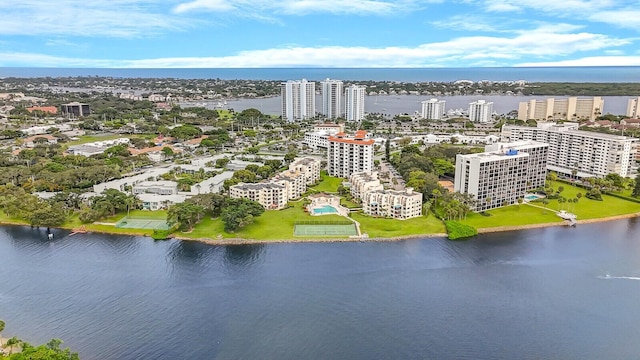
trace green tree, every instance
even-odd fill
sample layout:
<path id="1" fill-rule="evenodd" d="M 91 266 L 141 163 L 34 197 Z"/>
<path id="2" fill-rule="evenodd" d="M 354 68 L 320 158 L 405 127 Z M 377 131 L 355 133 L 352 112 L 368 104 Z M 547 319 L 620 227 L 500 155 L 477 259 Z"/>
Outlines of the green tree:
<path id="1" fill-rule="evenodd" d="M 389 162 L 391 161 L 390 143 L 390 138 L 387 138 L 385 141 L 385 160 Z"/>
<path id="2" fill-rule="evenodd" d="M 229 199 L 221 213 L 221 218 L 225 226 L 225 231 L 229 232 L 233 232 L 249 224 L 253 223 L 255 217 L 260 216 L 265 211 L 263 206 L 254 201 L 242 198 L 237 199 Z"/>
<path id="3" fill-rule="evenodd" d="M 53 227 L 62 225 L 66 219 L 66 215 L 64 210 L 60 205 L 56 204 L 52 205 L 46 204 L 42 204 L 42 206 L 32 212 L 29 218 L 30 225 L 36 226 Z"/>
<path id="4" fill-rule="evenodd" d="M 175 204 L 169 208 L 167 215 L 167 223 L 171 226 L 178 224 L 181 231 L 191 231 L 196 224 L 200 221 L 205 212 L 205 208 L 190 202 L 185 202 L 181 203 Z"/>
<path id="5" fill-rule="evenodd" d="M 640 197 L 640 173 L 636 176 L 635 181 L 635 185 L 632 192 L 632 196 L 635 197 Z"/>

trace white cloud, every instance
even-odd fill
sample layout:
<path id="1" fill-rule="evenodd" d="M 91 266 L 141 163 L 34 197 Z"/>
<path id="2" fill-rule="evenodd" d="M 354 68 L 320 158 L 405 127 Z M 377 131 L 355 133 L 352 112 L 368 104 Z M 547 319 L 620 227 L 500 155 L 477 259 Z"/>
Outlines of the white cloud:
<path id="1" fill-rule="evenodd" d="M 234 11 L 237 15 L 255 17 L 254 15 L 266 12 L 290 15 L 303 15 L 311 13 L 325 13 L 359 15 L 386 15 L 397 12 L 406 11 L 420 7 L 422 3 L 435 3 L 443 0 L 422 1 L 410 0 L 395 1 L 387 0 L 282 0 L 278 1 L 270 0 L 194 0 L 177 5 L 174 9 L 174 13 L 182 13 L 194 11 L 225 12 Z"/>
<path id="2" fill-rule="evenodd" d="M 447 67 L 479 66 L 489 63 L 504 66 L 508 66 L 520 60 L 526 59 L 532 62 L 538 60 L 542 62 L 567 56 L 586 51 L 603 50 L 629 44 L 630 40 L 610 37 L 603 34 L 558 32 L 554 32 L 552 27 L 540 27 L 542 28 L 519 32 L 509 37 L 484 36 L 462 37 L 443 42 L 423 44 L 415 47 L 346 47 L 340 46 L 308 47 L 297 45 L 270 49 L 245 51 L 229 56 L 207 57 L 180 57 L 132 60 L 90 60 L 58 58 L 36 54 L 0 53 L 0 66 L 12 66 L 18 61 L 25 66 L 65 66 L 155 68 L 197 68 L 286 67 L 307 66 L 330 67 Z"/>
<path id="3" fill-rule="evenodd" d="M 636 9 L 619 9 L 615 10 L 609 10 L 599 11 L 595 13 L 590 14 L 588 18 L 592 21 L 607 23 L 618 27 L 631 28 L 636 30 L 640 28 L 640 10 Z"/>
<path id="4" fill-rule="evenodd" d="M 587 57 L 576 59 L 558 61 L 540 62 L 528 62 L 514 65 L 520 67 L 550 67 L 573 66 L 640 66 L 640 56 L 596 56 L 592 57 Z"/>
<path id="5" fill-rule="evenodd" d="M 62 1 L 50 0 L 22 0 L 18 1 L 0 1 L 0 35 L 60 35 L 83 36 L 136 37 L 170 30 L 174 31 L 190 27 L 193 22 L 170 15 L 165 15 L 153 0 L 66 0 Z"/>
<path id="6" fill-rule="evenodd" d="M 572 11 L 578 10 L 582 13 L 596 11 L 611 6 L 615 5 L 613 0 L 529 0 L 485 0 L 485 6 L 488 11 L 506 12 L 511 11 L 520 11 L 526 8 L 529 8 L 558 15 L 564 15 L 571 16 L 576 14 Z"/>
<path id="7" fill-rule="evenodd" d="M 469 15 L 456 15 L 445 19 L 432 21 L 431 20 L 430 24 L 439 28 L 445 28 L 459 31 L 486 32 L 498 32 L 502 31 L 497 25 L 495 19 L 492 23 L 486 19 L 477 16 Z"/>

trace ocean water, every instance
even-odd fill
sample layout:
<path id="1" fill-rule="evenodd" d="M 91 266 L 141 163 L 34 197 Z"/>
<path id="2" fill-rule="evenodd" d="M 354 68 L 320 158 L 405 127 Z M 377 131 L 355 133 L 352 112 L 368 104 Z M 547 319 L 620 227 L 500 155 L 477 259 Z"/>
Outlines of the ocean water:
<path id="1" fill-rule="evenodd" d="M 427 81 L 446 82 L 460 80 L 478 81 L 482 80 L 505 81 L 525 80 L 531 82 L 640 82 L 640 67 L 584 67 L 490 68 L 486 67 L 480 68 L 233 68 L 215 69 L 182 68 L 160 69 L 65 68 L 37 68 L 5 67 L 0 69 L 0 78 L 7 77 L 56 77 L 79 76 L 104 76 L 128 78 L 136 77 L 147 78 L 216 79 L 285 80 L 306 78 L 310 80 L 320 80 L 328 78 L 363 81 L 367 80 L 384 81 L 419 82 Z"/>
<path id="2" fill-rule="evenodd" d="M 56 229 L 54 241 L 47 241 L 45 231 L 23 227 L 0 227 L 0 317 L 8 323 L 3 336 L 18 336 L 36 344 L 57 336 L 84 359 L 445 359 L 637 359 L 640 349 L 639 336 L 640 310 L 640 222 L 637 218 L 613 222 L 482 235 L 465 242 L 452 242 L 442 238 L 375 243 L 325 243 L 216 246 L 174 240 L 155 242 L 148 238 L 89 234 L 72 235 Z"/>

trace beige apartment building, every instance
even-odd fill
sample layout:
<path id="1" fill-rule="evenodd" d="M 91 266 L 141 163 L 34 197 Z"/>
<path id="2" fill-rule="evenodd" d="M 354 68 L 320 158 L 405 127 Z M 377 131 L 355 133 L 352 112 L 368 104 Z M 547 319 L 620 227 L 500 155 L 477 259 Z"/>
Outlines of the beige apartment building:
<path id="1" fill-rule="evenodd" d="M 626 114 L 629 118 L 636 119 L 640 117 L 640 97 L 636 97 L 638 98 L 633 98 L 628 100 L 628 104 Z"/>
<path id="2" fill-rule="evenodd" d="M 422 204 L 423 194 L 418 192 L 413 191 L 413 188 L 407 188 L 403 191 L 391 190 L 378 190 L 368 191 L 363 194 L 362 201 L 363 209 L 364 213 L 373 216 L 377 216 L 402 220 L 418 217 L 422 215 Z"/>
<path id="3" fill-rule="evenodd" d="M 384 188 L 380 181 L 379 177 L 377 172 L 359 172 L 352 174 L 349 178 L 350 188 L 350 192 L 353 198 L 361 200 L 366 192 L 376 190 L 383 190 Z"/>
<path id="4" fill-rule="evenodd" d="M 518 109 L 518 119 L 523 120 L 569 120 L 573 121 L 586 120 L 592 121 L 602 114 L 605 100 L 601 97 L 585 98 L 570 97 L 565 99 L 548 98 L 544 100 L 538 100 L 534 99 L 526 102 L 520 102 Z"/>
<path id="5" fill-rule="evenodd" d="M 285 186 L 277 183 L 268 182 L 266 183 L 240 183 L 230 187 L 230 196 L 233 198 L 244 198 L 258 202 L 266 209 L 271 210 L 278 210 L 286 207 L 288 199 L 288 191 Z"/>

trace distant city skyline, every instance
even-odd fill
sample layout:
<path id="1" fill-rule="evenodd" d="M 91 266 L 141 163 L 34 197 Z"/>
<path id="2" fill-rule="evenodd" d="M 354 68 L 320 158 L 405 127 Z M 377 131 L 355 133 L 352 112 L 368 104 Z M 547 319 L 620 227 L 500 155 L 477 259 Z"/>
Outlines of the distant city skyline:
<path id="1" fill-rule="evenodd" d="M 562 1 L 540 0 L 303 0 L 258 0 L 251 2 L 236 0 L 94 0 L 89 2 L 77 0 L 53 1 L 32 0 L 24 2 L 0 2 L 0 66 L 49 67 L 184 68 L 306 67 L 499 67 L 524 66 L 640 66 L 640 9 L 625 0 L 578 0 Z"/>

